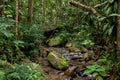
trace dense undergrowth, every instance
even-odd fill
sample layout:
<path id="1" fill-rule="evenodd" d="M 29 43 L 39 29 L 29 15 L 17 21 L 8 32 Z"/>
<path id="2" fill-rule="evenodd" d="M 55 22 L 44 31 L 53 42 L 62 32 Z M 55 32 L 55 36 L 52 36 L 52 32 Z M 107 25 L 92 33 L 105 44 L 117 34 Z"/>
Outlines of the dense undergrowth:
<path id="1" fill-rule="evenodd" d="M 0 60 L 0 69 L 1 67 L 0 72 L 0 80 L 45 80 L 45 76 L 43 71 L 41 69 L 38 64 L 33 63 L 18 65 L 20 64 L 16 64 L 12 65 L 6 61 L 4 61 Z"/>
<path id="2" fill-rule="evenodd" d="M 43 36 L 39 29 L 34 25 L 30 25 L 33 27 L 29 27 L 27 30 L 27 26 L 25 30 L 22 27 L 21 32 L 23 33 L 19 33 L 20 35 L 19 39 L 16 39 L 14 33 L 15 35 L 14 29 L 13 31 L 14 25 L 14 20 L 5 18 L 0 18 L 0 25 L 1 23 L 0 30 L 0 55 L 1 53 L 0 57 L 1 61 L 0 59 L 0 80 L 14 80 L 12 79 L 17 80 L 45 80 L 45 76 L 43 72 L 42 73 L 42 69 L 40 72 L 39 65 L 37 64 L 33 64 L 29 65 L 29 62 L 27 65 L 27 63 L 22 65 L 21 66 L 19 60 L 26 58 L 26 57 L 34 55 L 39 53 L 39 48 L 38 48 L 41 43 L 41 38 L 42 40 Z M 15 64 L 15 63 L 19 63 L 19 64 Z M 16 65 L 13 65 L 14 64 Z"/>
<path id="3" fill-rule="evenodd" d="M 39 54 L 39 46 L 42 45 L 46 45 L 46 43 L 48 47 L 48 42 L 51 38 L 56 39 L 62 41 L 56 46 L 60 46 L 65 47 L 65 44 L 69 42 L 74 44 L 73 46 L 78 48 L 80 49 L 85 47 L 85 48 L 97 51 L 98 55 L 100 55 L 100 57 L 94 65 L 90 66 L 87 66 L 88 70 L 86 70 L 85 74 L 89 74 L 91 73 L 100 80 L 104 79 L 104 75 L 106 77 L 107 75 L 108 79 L 108 80 L 112 79 L 116 80 L 120 79 L 119 75 L 120 75 L 119 71 L 119 67 L 120 63 L 118 61 L 117 63 L 115 44 L 116 46 L 115 34 L 116 30 L 117 2 L 113 0 L 107 0 L 108 4 L 96 9 L 99 13 L 103 15 L 103 17 L 99 18 L 91 14 L 87 11 L 80 9 L 78 9 L 74 7 L 69 5 L 67 0 L 65 0 L 65 1 L 62 5 L 62 8 L 58 8 L 65 15 L 61 15 L 59 11 L 54 12 L 57 9 L 53 8 L 53 14 L 57 17 L 55 18 L 59 19 L 59 20 L 57 24 L 53 24 L 58 28 L 49 31 L 46 36 L 45 35 L 47 31 L 43 33 L 42 29 L 45 25 L 49 26 L 50 25 L 51 26 L 49 11 L 46 14 L 48 18 L 47 17 L 44 25 L 43 25 L 41 20 L 43 20 L 36 14 L 38 14 L 37 10 L 35 14 L 35 19 L 34 23 L 30 23 L 26 21 L 26 17 L 25 19 L 26 23 L 21 21 L 18 27 L 19 33 L 18 39 L 16 39 L 15 34 L 14 26 L 15 22 L 14 20 L 10 18 L 0 17 L 0 59 L 3 60 L 10 62 L 10 64 L 19 63 L 19 61 L 23 58 L 28 57 L 32 57 Z M 0 71 L 0 80 L 5 80 L 2 78 L 6 77 L 6 80 L 14 80 L 12 79 L 19 80 L 28 80 L 26 79 L 33 80 L 44 80 L 43 78 L 45 77 L 44 74 L 37 71 L 36 68 L 32 68 L 28 65 L 20 65 L 16 64 L 12 70 L 5 69 Z M 93 5 L 104 2 L 104 0 L 94 0 L 89 3 L 84 1 L 85 0 L 79 0 L 82 2 L 87 5 L 93 6 Z M 53 6 L 48 5 L 47 9 L 51 8 Z M 55 6 L 60 7 L 61 5 L 57 5 Z M 36 17 L 40 18 L 40 20 L 39 21 Z M 52 3 L 55 4 L 54 0 Z M 24 74 L 25 75 L 27 76 L 25 78 Z M 106 19 L 108 20 L 110 21 L 106 21 Z M 39 66 L 37 65 L 35 64 L 35 66 Z M 10 11 L 8 10 L 7 10 L 5 11 Z M 113 74 L 110 73 L 115 73 Z M 44 76 L 42 77 L 39 76 Z"/>

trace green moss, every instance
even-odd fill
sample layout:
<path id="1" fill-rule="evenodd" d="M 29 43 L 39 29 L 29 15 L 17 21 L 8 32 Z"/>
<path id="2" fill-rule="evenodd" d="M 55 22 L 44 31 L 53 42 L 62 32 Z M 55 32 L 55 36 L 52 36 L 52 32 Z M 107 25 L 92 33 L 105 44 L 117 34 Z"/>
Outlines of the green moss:
<path id="1" fill-rule="evenodd" d="M 49 40 L 49 44 L 48 42 L 49 46 L 55 46 L 61 44 L 63 40 L 62 41 L 61 37 L 55 37 L 50 39 Z"/>
<path id="2" fill-rule="evenodd" d="M 64 69 L 68 67 L 68 63 L 65 59 L 64 57 L 63 57 L 58 53 L 54 51 L 52 52 L 50 52 L 47 57 L 49 62 L 53 65 L 52 66 L 56 68 L 57 69 Z"/>

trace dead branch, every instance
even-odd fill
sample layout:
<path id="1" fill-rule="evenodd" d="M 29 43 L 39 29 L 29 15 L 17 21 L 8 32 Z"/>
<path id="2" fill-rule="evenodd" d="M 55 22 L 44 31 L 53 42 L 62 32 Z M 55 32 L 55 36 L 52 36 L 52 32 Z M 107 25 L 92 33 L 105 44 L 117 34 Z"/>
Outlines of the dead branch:
<path id="1" fill-rule="evenodd" d="M 82 8 L 89 11 L 91 13 L 98 17 L 102 17 L 102 15 L 97 12 L 93 7 L 89 6 L 87 6 L 79 2 L 73 0 L 69 0 L 71 1 L 69 3 L 74 6 L 78 8 Z"/>

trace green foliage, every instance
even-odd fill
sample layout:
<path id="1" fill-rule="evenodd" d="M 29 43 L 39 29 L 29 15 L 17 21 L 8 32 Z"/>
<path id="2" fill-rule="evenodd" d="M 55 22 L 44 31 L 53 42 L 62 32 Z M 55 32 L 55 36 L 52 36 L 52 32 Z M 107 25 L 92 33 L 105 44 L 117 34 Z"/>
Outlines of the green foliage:
<path id="1" fill-rule="evenodd" d="M 66 32 L 68 31 L 63 30 L 63 31 L 56 33 L 55 36 L 53 35 L 55 37 L 50 38 L 47 42 L 48 42 L 49 46 L 59 46 L 57 45 L 62 46 L 69 40 L 70 36 L 70 33 Z"/>
<path id="2" fill-rule="evenodd" d="M 113 34 L 114 34 L 115 30 L 114 32 L 115 28 L 114 22 L 115 24 L 116 22 L 116 15 L 114 15 L 113 14 L 117 14 L 117 8 L 116 7 L 117 5 L 115 0 L 108 0 L 108 5 L 107 3 L 101 11 L 101 12 L 104 16 L 104 19 L 101 21 L 99 21 L 103 24 L 99 25 L 102 27 L 100 28 L 99 28 L 103 33 L 105 37 L 109 36 L 108 37 Z M 112 4 L 113 4 L 113 6 L 109 6 Z M 108 21 L 105 20 L 108 19 Z M 114 16 L 110 16 L 112 15 L 113 15 Z M 108 22 L 109 20 L 109 24 Z"/>
<path id="3" fill-rule="evenodd" d="M 84 40 L 81 44 L 88 46 L 92 46 L 94 44 L 91 40 L 87 39 L 89 40 Z"/>
<path id="4" fill-rule="evenodd" d="M 0 68 L 7 69 L 9 68 L 10 69 L 14 68 L 13 67 L 10 63 L 6 61 L 0 60 Z"/>
<path id="5" fill-rule="evenodd" d="M 3 8 L 3 13 L 1 18 L 0 16 L 0 58 L 2 59 L 6 59 L 10 61 L 14 61 L 14 59 L 18 58 L 21 53 L 22 53 L 21 50 L 25 52 L 26 55 L 30 56 L 35 54 L 38 53 L 39 47 L 39 46 L 42 42 L 43 38 L 44 38 L 43 33 L 41 30 L 41 27 L 45 27 L 47 26 L 48 28 L 52 26 L 58 27 L 63 29 L 58 30 L 55 36 L 51 36 L 56 39 L 52 40 L 54 44 L 54 40 L 60 40 L 60 42 L 72 42 L 78 47 L 82 47 L 90 48 L 94 47 L 94 44 L 99 44 L 103 46 L 103 45 L 110 44 L 114 43 L 113 40 L 115 40 L 116 30 L 116 19 L 119 15 L 117 13 L 117 1 L 115 0 L 90 0 L 88 3 L 88 0 L 75 0 L 89 6 L 92 6 L 97 12 L 103 16 L 104 17 L 97 17 L 86 10 L 74 7 L 69 4 L 69 0 L 45 0 L 45 2 L 43 5 L 42 1 L 44 0 L 35 0 L 32 2 L 36 5 L 33 5 L 33 19 L 34 19 L 32 24 L 28 23 L 28 0 L 20 0 L 19 3 L 19 23 L 20 21 L 18 28 L 19 35 L 18 36 L 18 40 L 15 39 L 15 26 L 14 28 L 15 21 L 12 19 L 15 18 L 15 1 L 13 0 L 4 0 L 2 5 L 0 5 L 1 8 Z M 108 57 L 109 56 L 104 56 L 103 58 L 98 61 L 98 62 L 102 62 L 102 63 L 107 65 L 103 67 L 106 69 L 104 70 L 110 70 L 110 65 L 112 61 L 107 59 Z M 99 71 L 95 72 L 98 68 L 102 69 L 101 66 L 95 65 L 94 66 L 94 76 L 98 76 L 96 77 L 101 80 L 103 76 L 99 74 Z M 20 78 L 19 74 L 15 72 L 15 73 L 8 75 L 11 77 L 15 75 L 17 80 L 21 79 Z M 94 7 L 95 5 L 100 4 L 105 2 L 107 2 L 106 4 L 99 7 Z M 118 66 L 118 62 L 115 69 L 119 70 Z M 19 56 L 17 58 L 16 54 L 17 55 Z M 101 43 L 105 41 L 105 43 Z M 59 43 L 62 44 L 64 44 L 63 43 Z"/>
<path id="6" fill-rule="evenodd" d="M 111 64 L 113 64 L 113 62 L 110 58 L 110 54 L 106 54 L 96 62 L 101 63 L 103 64 L 106 71 L 110 71 L 112 68 L 111 69 Z"/>
<path id="7" fill-rule="evenodd" d="M 7 80 L 45 80 L 45 76 L 43 72 L 38 69 L 39 65 L 35 64 L 28 64 L 20 65 L 16 64 L 13 66 L 15 66 L 13 70 L 11 70 L 7 71 Z"/>
<path id="8" fill-rule="evenodd" d="M 9 63 L 6 61 L 0 60 L 0 68 L 5 70 L 0 70 L 0 80 L 45 80 L 45 75 L 43 71 L 41 70 L 39 65 L 34 63 L 24 64 L 21 65 L 17 64 L 13 65 Z"/>
<path id="9" fill-rule="evenodd" d="M 0 70 L 0 80 L 4 80 L 5 76 L 5 72 Z"/>
<path id="10" fill-rule="evenodd" d="M 109 53 L 110 54 L 106 54 L 99 60 L 97 61 L 100 62 L 105 63 L 103 65 L 105 66 L 106 70 L 110 71 L 108 73 L 112 75 L 113 77 L 114 75 L 114 80 L 119 80 L 120 78 L 120 63 L 118 59 L 116 58 L 118 57 L 116 53 L 116 50 L 112 48 Z M 112 78 L 110 77 L 107 79 L 109 80 Z M 102 60 L 101 61 L 101 59 L 102 59 Z"/>
<path id="11" fill-rule="evenodd" d="M 80 31 L 76 31 L 76 33 L 71 34 L 72 36 L 71 35 L 70 40 L 77 46 L 75 47 L 80 47 L 78 48 L 82 47 L 91 48 L 89 49 L 93 48 L 94 42 L 93 41 L 93 37 L 91 37 L 92 35 L 91 31 L 92 33 L 92 29 L 90 32 L 90 26 L 84 25 L 80 25 L 76 28 Z"/>
<path id="12" fill-rule="evenodd" d="M 19 40 L 14 40 L 13 42 L 16 49 L 19 50 L 19 47 L 24 47 L 23 43 L 24 45 L 24 42 Z"/>
<path id="13" fill-rule="evenodd" d="M 98 59 L 96 64 L 95 62 L 95 64 L 91 66 L 87 66 L 87 68 L 84 73 L 85 74 L 92 74 L 94 78 L 95 76 L 97 79 L 98 80 L 103 80 L 104 76 L 106 76 L 106 74 L 109 74 L 107 73 L 113 69 L 112 66 L 114 64 L 112 59 L 109 57 L 111 57 L 110 54 L 106 54 L 101 57 L 103 58 Z M 101 65 L 98 65 L 99 64 Z"/>
<path id="14" fill-rule="evenodd" d="M 1 59 L 6 59 L 12 61 L 14 57 L 15 54 L 16 56 L 19 52 L 19 47 L 24 47 L 23 44 L 24 42 L 20 40 L 16 40 L 14 35 L 15 33 L 13 29 L 14 24 L 14 20 L 13 19 L 3 18 L 5 17 L 0 17 L 0 25 L 1 23 L 0 28 L 0 45 L 1 49 L 0 47 L 0 53 L 1 55 L 0 56 L 2 56 Z"/>
<path id="15" fill-rule="evenodd" d="M 34 25 L 28 25 L 24 27 L 22 25 L 22 27 L 20 26 L 21 24 L 19 26 L 20 30 L 19 34 L 19 38 L 20 39 L 16 40 L 14 35 L 15 33 L 13 25 L 14 27 L 14 20 L 6 18 L 1 17 L 0 20 L 0 48 L 1 46 L 0 51 L 1 60 L 2 59 L 6 60 L 5 59 L 12 61 L 16 60 L 17 61 L 15 57 L 17 56 L 18 61 L 20 58 L 21 57 L 16 55 L 22 55 L 23 53 L 21 52 L 21 48 L 25 50 L 22 51 L 26 52 L 26 54 L 30 56 L 34 54 L 38 53 L 39 47 L 39 46 L 41 43 L 42 42 L 41 39 L 43 39 L 43 36 L 41 31 L 38 25 L 32 24 Z M 29 27 L 30 26 L 32 27 Z"/>
<path id="16" fill-rule="evenodd" d="M 0 46 L 4 45 L 6 40 L 6 43 L 8 39 L 8 41 L 13 38 L 14 35 L 11 31 L 12 28 L 10 27 L 14 26 L 13 23 L 14 25 L 14 21 L 11 19 L 4 18 L 0 17 Z M 8 31 L 8 29 L 9 29 L 9 30 Z"/>
<path id="17" fill-rule="evenodd" d="M 104 67 L 97 64 L 95 64 L 91 66 L 87 66 L 87 68 L 84 72 L 84 74 L 89 75 L 87 74 L 92 74 L 93 76 L 94 78 L 95 76 L 97 80 L 103 80 L 103 77 L 106 76 L 105 68 Z"/>
<path id="18" fill-rule="evenodd" d="M 24 47 L 22 47 L 22 51 L 24 51 L 26 55 L 31 56 L 37 54 L 39 49 L 39 45 L 41 44 L 43 39 L 44 39 L 43 32 L 41 30 L 39 25 L 35 24 L 25 24 L 21 27 L 20 28 L 21 31 L 20 32 L 21 40 L 24 41 Z"/>

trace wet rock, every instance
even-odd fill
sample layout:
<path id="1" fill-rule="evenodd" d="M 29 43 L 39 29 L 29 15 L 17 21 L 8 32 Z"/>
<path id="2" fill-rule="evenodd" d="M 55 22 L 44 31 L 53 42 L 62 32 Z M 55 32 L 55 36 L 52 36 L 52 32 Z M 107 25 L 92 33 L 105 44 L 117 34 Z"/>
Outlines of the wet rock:
<path id="1" fill-rule="evenodd" d="M 58 52 L 52 51 L 54 52 L 50 52 L 47 57 L 48 61 L 52 64 L 51 65 L 57 69 L 61 69 L 59 70 L 66 69 L 68 67 L 68 63 L 65 59 L 65 58 L 61 56 Z"/>
<path id="2" fill-rule="evenodd" d="M 76 47 L 75 43 L 72 42 L 71 44 L 70 42 L 66 44 L 65 47 L 67 48 L 72 52 L 80 52 L 80 50 Z"/>
<path id="3" fill-rule="evenodd" d="M 81 78 L 76 78 L 78 77 L 74 78 L 74 80 L 84 80 Z"/>
<path id="4" fill-rule="evenodd" d="M 88 51 L 89 50 L 83 47 L 81 50 L 81 53 L 87 53 Z"/>
<path id="5" fill-rule="evenodd" d="M 68 42 L 69 43 L 65 43 L 67 44 L 64 46 L 68 48 L 72 46 L 72 43 Z"/>
<path id="6" fill-rule="evenodd" d="M 92 52 L 86 52 L 88 53 L 84 53 L 83 56 L 84 60 L 87 61 L 92 60 L 94 57 L 94 53 Z"/>
<path id="7" fill-rule="evenodd" d="M 71 52 L 69 53 L 71 60 L 80 59 L 84 58 L 83 57 L 83 53 L 82 55 L 79 51 L 78 53 L 74 52 Z"/>
<path id="8" fill-rule="evenodd" d="M 63 73 L 66 75 L 70 77 L 76 77 L 76 73 L 75 75 L 74 70 L 78 67 L 76 66 L 71 66 Z"/>
<path id="9" fill-rule="evenodd" d="M 86 60 L 90 59 L 89 58 L 89 53 L 84 53 L 84 57 L 82 57 Z"/>

